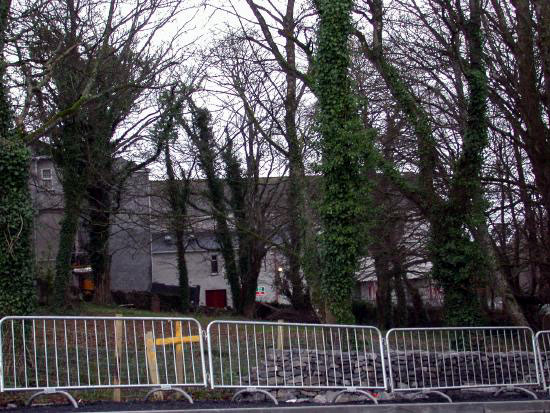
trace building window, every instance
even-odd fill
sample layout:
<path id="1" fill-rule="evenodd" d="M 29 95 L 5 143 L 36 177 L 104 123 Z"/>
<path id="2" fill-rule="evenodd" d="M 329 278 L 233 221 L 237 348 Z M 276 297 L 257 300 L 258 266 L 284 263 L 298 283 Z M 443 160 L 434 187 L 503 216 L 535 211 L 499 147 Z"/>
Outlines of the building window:
<path id="1" fill-rule="evenodd" d="M 41 175 L 42 185 L 44 188 L 51 189 L 52 187 L 52 171 L 50 168 L 46 168 L 41 170 Z"/>
<path id="2" fill-rule="evenodd" d="M 214 275 L 218 275 L 218 270 L 219 272 L 218 265 L 218 256 L 216 255 L 211 255 L 211 274 Z"/>

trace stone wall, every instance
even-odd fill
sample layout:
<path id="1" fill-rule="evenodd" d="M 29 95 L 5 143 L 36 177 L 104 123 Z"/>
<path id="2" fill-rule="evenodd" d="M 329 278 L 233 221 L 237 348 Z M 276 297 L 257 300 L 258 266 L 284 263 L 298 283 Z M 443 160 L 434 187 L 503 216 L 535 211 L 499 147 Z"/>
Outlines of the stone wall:
<path id="1" fill-rule="evenodd" d="M 524 351 L 505 352 L 478 352 L 472 351 L 462 352 L 431 352 L 416 351 L 412 352 L 392 352 L 392 375 L 395 387 L 403 389 L 490 385 L 522 383 L 536 383 L 536 361 L 533 353 Z"/>
<path id="2" fill-rule="evenodd" d="M 383 372 L 381 355 L 377 353 L 343 352 L 296 350 L 277 351 L 270 348 L 258 358 L 264 361 L 258 365 L 250 366 L 250 380 L 247 373 L 242 372 L 245 381 L 252 386 L 295 386 L 300 389 L 286 389 L 272 390 L 271 393 L 280 400 L 331 402 L 337 393 L 336 389 L 305 389 L 299 387 L 333 387 L 337 388 L 354 387 L 360 388 L 383 387 Z M 526 351 L 502 352 L 484 352 L 478 351 L 442 352 L 409 351 L 407 352 L 392 352 L 392 361 L 391 370 L 394 387 L 402 390 L 441 387 L 463 387 L 488 386 L 496 388 L 503 384 L 536 383 L 536 362 L 534 354 Z M 345 395 L 342 400 L 366 400 L 366 397 L 359 395 Z M 380 390 L 374 390 L 378 397 L 393 398 L 394 396 Z M 260 395 L 250 395 L 251 400 L 264 397 Z M 386 361 L 386 370 L 389 379 L 389 367 Z M 550 357 L 549 353 L 544 355 L 544 360 Z"/>

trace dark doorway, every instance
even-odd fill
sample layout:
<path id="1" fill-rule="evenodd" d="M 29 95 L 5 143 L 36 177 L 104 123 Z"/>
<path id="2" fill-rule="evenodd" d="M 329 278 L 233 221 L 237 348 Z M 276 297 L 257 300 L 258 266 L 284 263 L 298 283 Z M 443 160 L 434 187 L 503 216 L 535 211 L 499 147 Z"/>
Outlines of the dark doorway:
<path id="1" fill-rule="evenodd" d="M 220 290 L 205 290 L 205 296 L 206 306 L 208 307 L 221 308 L 225 308 L 227 305 L 227 298 L 225 288 Z"/>

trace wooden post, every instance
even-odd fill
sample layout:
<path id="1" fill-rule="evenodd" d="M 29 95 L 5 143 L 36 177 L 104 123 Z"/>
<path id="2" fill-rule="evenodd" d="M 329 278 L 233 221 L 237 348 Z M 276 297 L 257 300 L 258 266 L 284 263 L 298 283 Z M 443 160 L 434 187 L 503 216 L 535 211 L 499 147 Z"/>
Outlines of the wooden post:
<path id="1" fill-rule="evenodd" d="M 145 336 L 146 342 L 146 349 L 147 359 L 150 381 L 151 384 L 160 384 L 159 378 L 157 361 L 156 352 L 156 347 L 152 331 L 148 331 Z M 157 400 L 162 400 L 163 396 L 161 392 L 156 392 L 152 397 Z"/>
<path id="2" fill-rule="evenodd" d="M 115 354 L 116 360 L 121 360 L 122 351 L 121 353 L 122 345 L 122 330 L 123 324 L 122 320 L 115 320 L 115 334 L 116 338 L 115 343 Z M 113 390 L 113 401 L 117 402 L 121 402 L 121 391 L 120 387 L 115 387 Z M 120 385 L 119 371 L 115 372 L 114 385 Z M 116 314 L 116 317 L 122 317 L 122 314 Z"/>
<path id="3" fill-rule="evenodd" d="M 177 380 L 179 384 L 184 383 L 183 366 L 184 361 L 182 354 L 183 345 L 181 343 L 183 342 L 182 331 L 182 322 L 177 320 L 176 325 L 176 339 L 180 339 L 180 343 L 175 345 L 176 357 L 176 370 Z"/>
<path id="4" fill-rule="evenodd" d="M 277 348 L 277 349 L 282 351 L 283 349 L 284 340 L 283 339 L 283 326 L 278 326 Z M 285 321 L 283 320 L 278 320 L 278 323 L 282 323 Z"/>

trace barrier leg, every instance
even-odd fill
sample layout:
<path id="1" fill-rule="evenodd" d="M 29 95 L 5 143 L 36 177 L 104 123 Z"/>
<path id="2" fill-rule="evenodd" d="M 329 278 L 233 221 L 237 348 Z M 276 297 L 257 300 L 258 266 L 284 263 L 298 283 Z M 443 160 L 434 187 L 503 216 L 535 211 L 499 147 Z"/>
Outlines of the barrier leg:
<path id="1" fill-rule="evenodd" d="M 422 390 L 424 391 L 419 391 L 412 394 L 415 398 L 420 396 L 423 395 L 431 395 L 429 394 L 437 395 L 443 398 L 450 403 L 452 403 L 453 402 L 450 396 L 440 391 L 434 390 Z"/>
<path id="2" fill-rule="evenodd" d="M 337 403 L 337 401 L 340 397 L 341 396 L 346 393 L 358 393 L 362 394 L 366 396 L 371 400 L 372 400 L 374 404 L 378 404 L 378 402 L 374 396 L 370 393 L 366 391 L 359 389 L 346 389 L 339 391 L 335 396 L 332 403 Z"/>
<path id="3" fill-rule="evenodd" d="M 61 390 L 50 390 L 46 389 L 33 394 L 26 402 L 26 406 L 30 406 L 31 405 L 33 400 L 41 395 L 58 394 L 64 395 L 70 402 L 73 406 L 74 408 L 78 408 L 78 404 L 77 402 L 71 394 L 65 391 Z"/>
<path id="4" fill-rule="evenodd" d="M 249 388 L 241 390 L 234 394 L 232 401 L 235 401 L 238 397 L 240 395 L 246 393 L 260 393 L 265 395 L 273 401 L 275 405 L 279 405 L 277 400 L 272 394 L 267 391 L 262 389 L 252 388 Z"/>
<path id="5" fill-rule="evenodd" d="M 536 394 L 532 391 L 522 387 L 514 386 L 507 386 L 499 389 L 494 393 L 494 396 L 497 396 L 505 392 L 519 392 L 524 393 L 534 398 L 532 399 L 538 400 L 538 398 Z"/>
<path id="6" fill-rule="evenodd" d="M 423 391 L 422 394 L 427 394 L 425 395 L 433 394 L 438 395 L 441 397 L 445 399 L 450 403 L 452 403 L 453 402 L 450 396 L 440 391 L 434 390 L 429 390 L 427 391 Z"/>
<path id="7" fill-rule="evenodd" d="M 144 399 L 144 401 L 148 401 L 151 395 L 157 392 L 162 391 L 173 391 L 179 393 L 185 397 L 191 405 L 192 403 L 193 405 L 193 400 L 191 396 L 185 391 L 183 389 L 177 388 L 164 388 L 158 387 L 160 388 L 154 388 L 147 393 Z"/>

